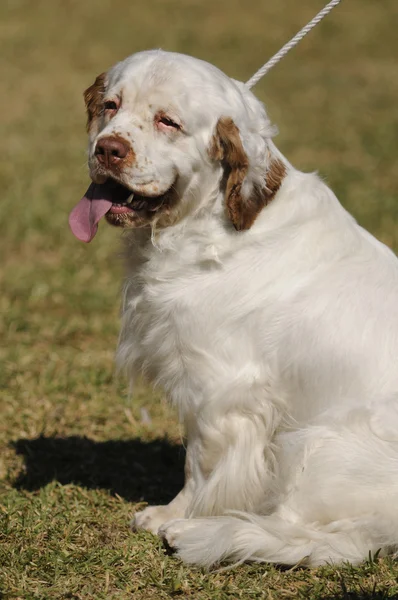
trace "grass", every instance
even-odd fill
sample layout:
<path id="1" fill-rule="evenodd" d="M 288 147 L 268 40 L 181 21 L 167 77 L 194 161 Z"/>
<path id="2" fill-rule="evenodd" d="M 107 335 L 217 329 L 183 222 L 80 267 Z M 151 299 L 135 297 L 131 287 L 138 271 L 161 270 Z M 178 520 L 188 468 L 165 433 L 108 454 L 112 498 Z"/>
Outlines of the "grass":
<path id="1" fill-rule="evenodd" d="M 322 6 L 321 0 L 245 0 L 155 0 L 149 1 L 3 0 L 0 6 L 0 100 L 2 157 L 0 169 L 2 196 L 0 204 L 0 360 L 0 597 L 13 599 L 102 598 L 145 600 L 175 597 L 198 599 L 377 599 L 398 598 L 398 567 L 394 562 L 370 557 L 362 566 L 285 571 L 266 565 L 245 565 L 229 571 L 208 573 L 185 567 L 164 552 L 157 538 L 147 534 L 131 535 L 127 524 L 134 511 L 145 502 L 168 501 L 181 485 L 183 456 L 180 428 L 161 396 L 141 386 L 131 402 L 124 383 L 113 375 L 113 354 L 118 332 L 119 289 L 122 272 L 117 256 L 119 232 L 105 226 L 90 247 L 77 242 L 68 231 L 67 214 L 87 186 L 82 92 L 101 71 L 133 51 L 154 46 L 190 53 L 215 63 L 232 76 L 245 79 Z M 398 11 L 396 0 L 347 0 L 255 89 L 280 129 L 278 146 L 302 170 L 319 170 L 360 222 L 389 245 L 398 250 L 398 169 L 398 131 L 396 62 Z"/>

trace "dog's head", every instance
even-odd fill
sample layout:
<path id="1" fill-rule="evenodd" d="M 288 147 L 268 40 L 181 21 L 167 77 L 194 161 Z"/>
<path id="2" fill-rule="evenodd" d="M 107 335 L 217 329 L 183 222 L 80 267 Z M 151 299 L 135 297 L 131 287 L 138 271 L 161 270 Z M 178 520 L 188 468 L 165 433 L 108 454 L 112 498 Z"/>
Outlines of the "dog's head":
<path id="1" fill-rule="evenodd" d="M 105 215 L 109 223 L 130 228 L 149 226 L 166 227 L 188 216 L 211 210 L 227 216 L 237 230 L 248 229 L 264 205 L 268 203 L 279 187 L 285 172 L 285 164 L 270 152 L 271 127 L 262 105 L 244 85 L 231 79 L 210 64 L 187 56 L 159 51 L 148 51 L 133 55 L 97 78 L 84 94 L 88 118 L 90 175 L 93 182 L 85 196 L 72 212 L 70 219 L 72 230 L 78 238 L 89 242 L 95 234 L 99 219 Z"/>

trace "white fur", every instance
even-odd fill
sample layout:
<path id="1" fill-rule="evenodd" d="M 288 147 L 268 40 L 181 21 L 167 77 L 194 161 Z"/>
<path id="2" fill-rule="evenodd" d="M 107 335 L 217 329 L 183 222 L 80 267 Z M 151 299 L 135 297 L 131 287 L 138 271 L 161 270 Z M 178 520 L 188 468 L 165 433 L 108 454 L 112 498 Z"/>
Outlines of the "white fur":
<path id="1" fill-rule="evenodd" d="M 250 560 L 294 564 L 301 561 L 311 565 L 348 560 L 356 564 L 381 547 L 384 553 L 395 550 L 398 538 L 398 261 L 391 251 L 361 228 L 340 204 L 334 194 L 317 175 L 300 173 L 288 163 L 271 141 L 272 130 L 262 104 L 243 85 L 233 81 L 212 66 L 187 56 L 152 51 L 135 55 L 112 70 L 112 85 L 122 86 L 130 107 L 117 123 L 118 130 L 140 118 L 153 97 L 161 108 L 171 107 L 187 125 L 187 136 L 170 141 L 144 129 L 132 143 L 142 161 L 146 152 L 155 166 L 157 181 L 167 187 L 172 169 L 179 174 L 180 211 L 171 227 L 128 231 L 126 247 L 127 273 L 118 363 L 132 375 L 143 372 L 152 383 L 164 388 L 186 428 L 188 444 L 186 486 L 177 501 L 156 511 L 151 507 L 136 517 L 135 526 L 156 530 L 165 519 L 160 532 L 187 562 L 208 566 L 217 562 Z M 284 162 L 287 174 L 273 201 L 265 207 L 249 230 L 237 233 L 227 219 L 220 185 L 223 168 L 206 154 L 219 117 L 230 116 L 238 127 L 251 166 L 243 188 L 247 196 L 255 186 L 264 188 L 271 159 L 278 158 Z M 134 171 L 125 180 L 134 188 Z"/>

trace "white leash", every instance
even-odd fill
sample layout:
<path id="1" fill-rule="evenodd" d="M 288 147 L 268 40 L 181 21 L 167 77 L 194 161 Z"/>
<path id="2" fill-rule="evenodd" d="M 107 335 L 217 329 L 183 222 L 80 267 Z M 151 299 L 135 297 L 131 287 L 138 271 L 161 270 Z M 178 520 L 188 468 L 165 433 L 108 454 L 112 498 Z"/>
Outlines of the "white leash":
<path id="1" fill-rule="evenodd" d="M 270 59 L 245 83 L 249 89 L 256 85 L 261 78 L 273 67 L 294 47 L 326 16 L 342 1 L 340 0 L 332 0 L 306 25 Z"/>

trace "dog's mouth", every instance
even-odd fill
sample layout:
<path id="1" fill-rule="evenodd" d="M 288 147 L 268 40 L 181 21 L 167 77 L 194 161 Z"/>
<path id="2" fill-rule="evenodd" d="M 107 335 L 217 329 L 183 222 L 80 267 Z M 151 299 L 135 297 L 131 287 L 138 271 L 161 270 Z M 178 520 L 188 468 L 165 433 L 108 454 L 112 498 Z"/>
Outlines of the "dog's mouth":
<path id="1" fill-rule="evenodd" d="M 146 196 L 138 194 L 115 180 L 109 178 L 101 187 L 105 186 L 111 195 L 112 199 L 112 205 L 110 209 L 110 213 L 120 214 L 134 211 L 137 212 L 145 210 L 146 211 L 154 212 L 160 208 L 169 190 L 167 190 L 164 194 L 157 196 Z"/>
<path id="2" fill-rule="evenodd" d="M 92 183 L 84 196 L 71 212 L 69 218 L 69 224 L 74 235 L 81 241 L 90 242 L 97 232 L 98 223 L 103 216 L 107 215 L 107 220 L 114 224 L 121 224 L 130 217 L 138 216 L 151 218 L 164 204 L 172 186 L 164 193 L 158 196 L 145 196 L 135 192 L 112 178 L 108 178 L 105 183 L 101 184 Z"/>

